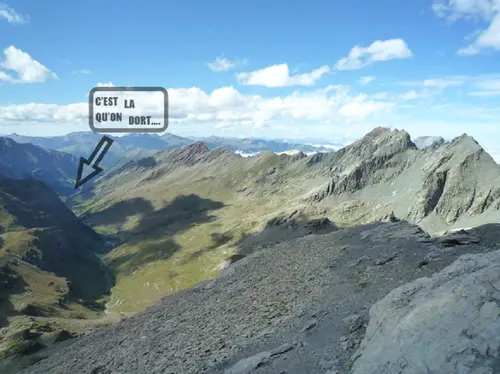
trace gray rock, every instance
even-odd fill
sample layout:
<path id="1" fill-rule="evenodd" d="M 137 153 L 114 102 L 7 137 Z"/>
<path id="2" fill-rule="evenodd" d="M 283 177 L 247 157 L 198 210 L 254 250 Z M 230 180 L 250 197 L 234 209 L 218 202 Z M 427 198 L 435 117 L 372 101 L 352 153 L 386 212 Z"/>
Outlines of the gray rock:
<path id="1" fill-rule="evenodd" d="M 293 349 L 293 345 L 289 344 L 290 343 L 286 343 L 271 352 L 271 356 L 274 356 L 282 354 L 287 352 Z"/>
<path id="2" fill-rule="evenodd" d="M 380 266 L 387 264 L 389 262 L 394 260 L 397 256 L 397 254 L 394 255 L 377 258 L 375 261 L 375 265 Z"/>
<path id="3" fill-rule="evenodd" d="M 468 233 L 466 230 L 461 230 L 456 232 L 449 234 L 439 239 L 443 246 L 448 247 L 471 244 L 480 242 L 480 239 L 477 237 Z"/>
<path id="4" fill-rule="evenodd" d="M 345 324 L 347 328 L 346 328 L 348 333 L 352 333 L 360 329 L 363 325 L 365 321 L 362 315 L 355 314 L 345 318 L 343 321 Z"/>
<path id="5" fill-rule="evenodd" d="M 305 327 L 301 330 L 301 332 L 305 332 L 310 330 L 316 326 L 317 322 L 315 321 L 311 321 L 307 323 Z"/>
<path id="6" fill-rule="evenodd" d="M 260 365 L 267 359 L 272 356 L 270 352 L 262 352 L 255 355 L 241 360 L 237 362 L 234 366 L 229 369 L 225 370 L 225 374 L 246 374 L 250 373 L 254 370 Z"/>
<path id="7" fill-rule="evenodd" d="M 394 290 L 371 308 L 369 325 L 359 351 L 359 356 L 354 365 L 354 374 L 427 373 L 498 373 L 500 362 L 500 292 L 500 250 L 486 254 L 464 255 L 442 271 L 429 278 L 422 278 Z"/>
<path id="8" fill-rule="evenodd" d="M 370 261 L 370 257 L 366 255 L 363 256 L 348 264 L 349 267 L 354 267 L 359 265 L 363 262 Z"/>

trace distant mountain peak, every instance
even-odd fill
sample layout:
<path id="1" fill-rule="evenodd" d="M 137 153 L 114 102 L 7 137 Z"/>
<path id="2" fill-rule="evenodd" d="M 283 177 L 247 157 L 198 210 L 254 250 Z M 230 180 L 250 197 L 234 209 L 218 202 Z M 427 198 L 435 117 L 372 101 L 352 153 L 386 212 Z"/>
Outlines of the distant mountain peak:
<path id="1" fill-rule="evenodd" d="M 460 149 L 460 152 L 464 152 L 464 151 L 476 153 L 477 152 L 484 152 L 484 150 L 480 144 L 472 137 L 465 133 L 453 139 L 450 143 L 450 147 Z"/>
<path id="2" fill-rule="evenodd" d="M 408 132 L 404 130 L 393 129 L 382 127 L 377 127 L 362 138 L 348 147 L 358 153 L 358 156 L 365 159 L 376 153 L 380 154 L 384 153 L 389 154 L 394 154 L 403 152 L 409 149 L 417 149 L 417 147 L 411 140 L 411 138 Z"/>
<path id="3" fill-rule="evenodd" d="M 185 152 L 192 153 L 200 154 L 209 151 L 209 149 L 204 142 L 200 141 L 198 141 L 194 143 L 185 147 L 184 150 Z"/>
<path id="4" fill-rule="evenodd" d="M 467 133 L 463 133 L 463 134 L 453 139 L 452 142 L 453 143 L 459 142 L 462 143 L 476 144 L 479 145 L 479 144 L 473 137 L 468 135 Z"/>
<path id="5" fill-rule="evenodd" d="M 389 133 L 391 133 L 391 129 L 386 127 L 377 127 L 371 131 L 364 136 L 364 138 L 373 138 Z"/>
<path id="6" fill-rule="evenodd" d="M 419 149 L 424 149 L 432 146 L 439 145 L 445 143 L 445 139 L 439 136 L 422 136 L 417 138 L 416 137 L 413 141 L 413 142 L 417 147 Z"/>

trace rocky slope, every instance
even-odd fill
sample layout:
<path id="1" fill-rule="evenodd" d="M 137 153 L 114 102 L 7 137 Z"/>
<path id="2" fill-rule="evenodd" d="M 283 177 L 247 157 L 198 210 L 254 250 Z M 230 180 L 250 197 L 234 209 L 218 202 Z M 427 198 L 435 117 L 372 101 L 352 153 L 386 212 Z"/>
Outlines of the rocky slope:
<path id="1" fill-rule="evenodd" d="M 438 239 L 432 239 L 417 227 L 404 222 L 369 224 L 291 240 L 263 248 L 230 266 L 217 278 L 165 298 L 149 309 L 111 327 L 90 333 L 58 351 L 29 368 L 24 373 L 210 373 L 348 373 L 424 373 L 428 372 L 495 373 L 499 353 L 497 337 L 498 305 L 499 225 L 492 225 Z M 455 261 L 459 255 L 474 253 Z"/>
<path id="2" fill-rule="evenodd" d="M 24 144 L 18 143 L 9 138 L 0 137 L 0 174 L 6 177 L 18 179 L 27 178 L 33 178 L 42 181 L 53 190 L 59 194 L 64 195 L 68 195 L 74 191 L 74 181 L 78 164 L 77 159 L 72 155 L 60 152 L 48 150 L 31 144 Z"/>

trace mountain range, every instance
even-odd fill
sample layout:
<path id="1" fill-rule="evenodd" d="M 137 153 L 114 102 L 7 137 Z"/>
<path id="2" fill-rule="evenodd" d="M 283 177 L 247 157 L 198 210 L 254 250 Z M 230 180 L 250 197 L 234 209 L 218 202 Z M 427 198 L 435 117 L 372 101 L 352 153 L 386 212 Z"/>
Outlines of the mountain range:
<path id="1" fill-rule="evenodd" d="M 325 372 L 392 373 L 400 361 L 408 357 L 408 373 L 421 371 L 418 362 L 432 353 L 423 343 L 420 356 L 409 348 L 404 353 L 381 339 L 399 331 L 382 316 L 390 311 L 404 341 L 405 313 L 390 308 L 394 299 L 410 314 L 413 299 L 398 288 L 409 281 L 414 296 L 433 304 L 438 296 L 429 292 L 434 288 L 453 287 L 456 279 L 465 289 L 475 283 L 462 278 L 464 266 L 479 272 L 478 261 L 496 263 L 500 209 L 500 166 L 474 139 L 464 134 L 448 142 L 440 138 L 411 138 L 407 131 L 376 128 L 359 140 L 335 151 L 286 154 L 276 148 L 246 158 L 237 153 L 270 145 L 253 140 L 232 145 L 228 139 L 210 138 L 163 150 L 149 148 L 145 157 L 128 155 L 134 147 L 157 147 L 163 136 L 124 136 L 115 141 L 126 154 L 124 161 L 86 187 L 66 197 L 64 203 L 42 183 L 7 174 L 0 182 L 4 205 L 0 250 L 37 274 L 51 274 L 64 291 L 63 306 L 59 305 L 62 296 L 47 291 L 47 304 L 36 304 L 31 298 L 35 284 L 55 282 L 47 280 L 32 282 L 28 271 L 21 274 L 9 261 L 3 273 L 9 287 L 3 297 L 8 308 L 3 336 L 13 336 L 0 351 L 29 353 L 30 360 L 43 360 L 26 371 L 36 373 L 90 372 L 277 373 Z M 115 327 L 81 337 L 65 348 L 48 344 L 39 323 L 46 315 L 64 320 L 64 330 L 74 335 L 94 326 L 121 320 Z M 36 327 L 18 329 L 14 318 L 28 318 L 16 303 L 34 304 Z M 448 372 L 449 365 L 465 365 L 466 357 L 459 354 L 452 360 L 426 362 L 432 372 Z M 428 341 L 439 339 L 452 356 L 455 352 L 450 335 L 462 325 L 458 324 L 439 336 L 428 334 Z M 381 357 L 394 366 L 372 363 L 379 344 L 388 347 Z M 476 316 L 465 304 L 458 304 L 477 322 L 484 323 L 485 312 Z M 91 294 L 80 282 L 94 273 Z M 80 360 L 75 350 L 84 350 L 92 360 Z M 47 330 L 60 331 L 62 327 L 48 323 Z M 459 257 L 474 252 L 478 260 Z M 489 360 L 480 358 L 480 367 L 487 368 Z M 83 273 L 73 270 L 81 260 Z M 431 281 L 418 281 L 421 276 L 433 277 Z M 72 311 L 83 317 L 77 324 Z M 58 265 L 61 255 L 68 269 Z M 15 286 L 22 277 L 27 285 Z M 470 349 L 478 342 L 471 336 Z M 415 339 L 423 334 L 415 327 Z M 378 324 L 386 329 L 377 333 Z"/>
<path id="2" fill-rule="evenodd" d="M 54 191 L 61 195 L 68 195 L 74 191 L 74 185 L 75 171 L 79 161 L 72 155 L 65 153 L 42 148 L 29 143 L 21 144 L 9 138 L 0 137 L 0 175 L 14 179 L 31 178 L 39 180 L 43 182 Z"/>
<path id="3" fill-rule="evenodd" d="M 329 151 L 343 147 L 338 144 L 313 145 L 296 143 L 284 141 L 257 139 L 246 138 L 242 139 L 218 137 L 213 136 L 205 138 L 185 138 L 168 133 L 162 135 L 152 134 L 130 134 L 118 137 L 112 137 L 114 144 L 103 161 L 102 165 L 108 168 L 116 166 L 131 159 L 138 159 L 152 155 L 156 152 L 183 147 L 202 140 L 209 148 L 225 148 L 231 151 L 237 151 L 247 153 L 256 153 L 264 151 L 282 152 L 291 151 L 316 152 Z M 28 143 L 48 149 L 71 154 L 77 157 L 88 157 L 102 136 L 93 132 L 75 132 L 63 136 L 45 137 L 34 137 L 12 134 L 6 136 L 20 143 Z"/>

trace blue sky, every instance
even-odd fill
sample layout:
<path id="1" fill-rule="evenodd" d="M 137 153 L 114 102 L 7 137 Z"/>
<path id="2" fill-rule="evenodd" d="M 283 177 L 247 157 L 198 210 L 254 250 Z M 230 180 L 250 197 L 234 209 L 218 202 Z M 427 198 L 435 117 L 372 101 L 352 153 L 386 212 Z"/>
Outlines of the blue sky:
<path id="1" fill-rule="evenodd" d="M 378 125 L 407 129 L 412 135 L 440 135 L 451 137 L 468 132 L 493 152 L 500 137 L 500 0 L 451 0 L 249 1 L 148 1 L 143 3 L 121 0 L 73 2 L 58 0 L 46 2 L 18 0 L 0 4 L 0 133 L 16 132 L 37 135 L 52 135 L 87 129 L 87 93 L 98 84 L 165 87 L 169 91 L 171 119 L 168 131 L 181 135 L 253 136 L 279 138 L 354 139 Z"/>

